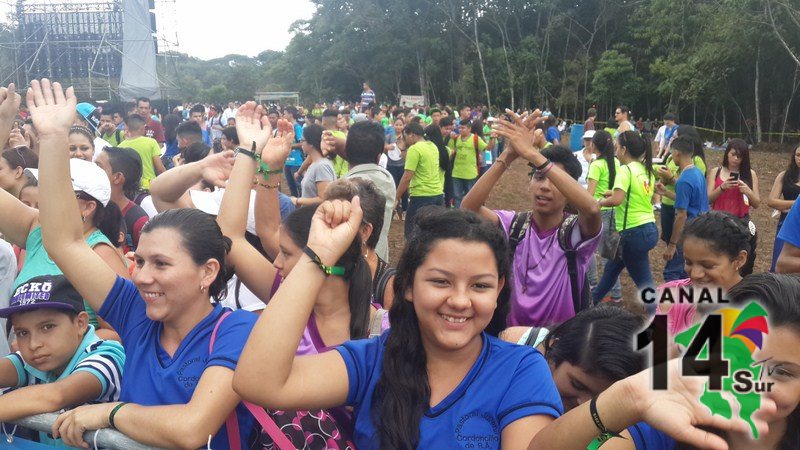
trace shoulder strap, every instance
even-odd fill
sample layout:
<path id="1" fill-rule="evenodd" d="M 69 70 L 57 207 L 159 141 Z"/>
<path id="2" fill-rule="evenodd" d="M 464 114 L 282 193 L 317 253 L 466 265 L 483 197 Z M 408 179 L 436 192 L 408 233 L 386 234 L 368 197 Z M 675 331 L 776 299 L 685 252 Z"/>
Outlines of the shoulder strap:
<path id="1" fill-rule="evenodd" d="M 384 298 L 385 290 L 388 284 L 391 279 L 396 273 L 396 268 L 386 268 L 379 279 L 377 284 L 376 291 L 376 296 L 375 301 L 383 306 L 384 302 Z"/>
<path id="2" fill-rule="evenodd" d="M 246 401 L 241 401 L 244 405 L 257 421 L 273 440 L 279 450 L 293 450 L 294 446 L 263 408 Z M 232 450 L 242 450 L 239 425 L 235 408 L 226 420 L 225 424 L 228 437 L 229 447 Z M 213 350 L 214 344 L 216 340 L 217 333 L 221 324 L 232 312 L 227 310 L 218 320 L 213 330 L 209 344 L 209 355 Z"/>
<path id="3" fill-rule="evenodd" d="M 630 178 L 629 183 L 628 190 L 626 194 L 626 204 L 624 212 L 623 224 L 622 231 L 626 230 L 629 205 L 630 196 L 631 194 L 633 177 L 631 169 L 626 165 L 627 170 L 628 168 Z"/>
<path id="4" fill-rule="evenodd" d="M 530 211 L 525 212 L 519 212 L 515 214 L 510 225 L 509 232 L 509 247 L 513 258 L 516 248 L 525 235 L 530 225 Z"/>
<path id="5" fill-rule="evenodd" d="M 541 327 L 533 327 L 530 332 L 529 335 L 524 344 L 526 346 L 534 347 L 538 337 L 541 331 Z"/>
<path id="6" fill-rule="evenodd" d="M 564 251 L 567 262 L 568 273 L 570 280 L 572 300 L 575 315 L 587 306 L 582 300 L 581 291 L 582 286 L 578 278 L 577 255 L 577 250 L 572 247 L 570 241 L 571 236 L 578 219 L 578 215 L 570 215 L 565 218 L 558 230 L 557 235 L 559 246 Z"/>
<path id="7" fill-rule="evenodd" d="M 383 320 L 386 315 L 388 311 L 382 308 L 378 309 L 370 322 L 370 331 L 369 338 L 379 337 L 382 333 L 382 326 Z"/>

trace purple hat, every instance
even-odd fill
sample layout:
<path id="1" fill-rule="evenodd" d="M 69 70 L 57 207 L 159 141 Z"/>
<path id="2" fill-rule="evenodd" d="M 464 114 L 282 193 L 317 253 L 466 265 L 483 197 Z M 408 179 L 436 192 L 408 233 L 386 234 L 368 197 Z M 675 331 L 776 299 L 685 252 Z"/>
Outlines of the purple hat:
<path id="1" fill-rule="evenodd" d="M 0 318 L 8 318 L 14 314 L 44 308 L 57 309 L 79 313 L 85 311 L 85 307 L 82 297 L 63 275 L 44 275 L 32 278 L 18 286 L 14 292 L 9 307 L 0 309 Z"/>

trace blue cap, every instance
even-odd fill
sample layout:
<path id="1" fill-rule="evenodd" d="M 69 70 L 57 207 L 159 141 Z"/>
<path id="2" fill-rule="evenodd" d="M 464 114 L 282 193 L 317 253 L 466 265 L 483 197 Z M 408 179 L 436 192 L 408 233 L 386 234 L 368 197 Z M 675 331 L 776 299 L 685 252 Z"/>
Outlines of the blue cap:
<path id="1" fill-rule="evenodd" d="M 97 112 L 97 108 L 93 105 L 89 103 L 79 103 L 76 108 L 78 113 L 88 122 L 89 126 L 92 131 L 96 133 L 100 125 L 100 121 Z"/>

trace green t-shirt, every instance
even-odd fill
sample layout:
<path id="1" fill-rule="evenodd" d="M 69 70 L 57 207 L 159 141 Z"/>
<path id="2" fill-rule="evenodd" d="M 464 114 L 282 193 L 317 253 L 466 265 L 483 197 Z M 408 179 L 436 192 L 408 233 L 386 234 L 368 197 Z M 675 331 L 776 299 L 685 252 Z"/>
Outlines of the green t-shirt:
<path id="1" fill-rule="evenodd" d="M 414 175 L 411 180 L 409 188 L 409 195 L 412 197 L 427 197 L 441 195 L 443 194 L 443 184 L 442 180 L 443 176 L 439 166 L 439 153 L 438 149 L 434 143 L 427 141 L 419 141 L 407 150 L 406 155 L 405 170 L 414 171 Z"/>
<path id="2" fill-rule="evenodd" d="M 61 275 L 64 273 L 49 256 L 44 248 L 42 240 L 41 227 L 37 226 L 29 234 L 26 241 L 26 256 L 24 264 L 14 283 L 14 288 L 28 280 L 35 277 L 45 275 Z M 114 247 L 108 238 L 100 230 L 96 230 L 85 239 L 87 243 L 92 249 L 98 245 L 105 244 Z M 90 324 L 97 327 L 97 317 L 95 311 L 84 301 L 86 311 L 89 316 Z"/>
<path id="3" fill-rule="evenodd" d="M 149 189 L 150 182 L 156 177 L 153 159 L 161 156 L 161 150 L 157 141 L 151 138 L 143 136 L 131 139 L 127 139 L 120 143 L 120 147 L 133 149 L 140 155 L 142 162 L 142 170 L 141 187 L 146 190 Z"/>
<path id="4" fill-rule="evenodd" d="M 679 168 L 678 168 L 670 154 L 665 162 L 666 167 L 671 171 L 674 177 L 674 180 L 677 180 L 680 174 Z M 693 164 L 699 169 L 700 169 L 704 176 L 706 175 L 707 169 L 705 162 L 698 156 L 693 156 Z M 662 196 L 661 204 L 668 205 L 674 205 L 674 200 L 673 200 L 666 196 Z M 674 193 L 675 191 L 675 185 L 674 182 L 671 184 L 666 184 L 665 189 Z"/>
<path id="5" fill-rule="evenodd" d="M 651 201 L 654 193 L 655 179 L 653 175 L 648 175 L 644 166 L 641 162 L 635 161 L 621 167 L 615 178 L 614 189 L 619 189 L 626 193 L 630 186 L 630 195 L 625 197 L 620 205 L 615 208 L 616 227 L 618 231 L 632 228 L 652 222 L 656 222 Z M 624 221 L 626 207 L 627 209 L 627 222 Z"/>
<path id="6" fill-rule="evenodd" d="M 478 177 L 477 159 L 476 146 L 478 151 L 484 151 L 487 145 L 484 141 L 473 134 L 464 139 L 460 136 L 455 139 L 451 139 L 447 146 L 456 150 L 455 159 L 453 164 L 452 177 L 460 179 L 472 180 Z"/>
<path id="7" fill-rule="evenodd" d="M 101 138 L 113 146 L 118 147 L 120 143 L 124 141 L 125 137 L 125 133 L 124 130 L 116 130 L 109 135 L 103 135 Z"/>
<path id="8" fill-rule="evenodd" d="M 608 164 L 605 159 L 597 159 L 592 161 L 589 167 L 587 179 L 596 181 L 597 183 L 593 198 L 600 200 L 604 198 L 603 194 L 610 189 L 609 183 L 610 179 L 610 173 Z M 620 171 L 620 164 L 617 158 L 614 158 L 615 172 L 615 181 Z M 601 210 L 608 210 L 614 207 L 602 207 Z"/>
<path id="9" fill-rule="evenodd" d="M 334 171 L 336 175 L 337 179 L 343 177 L 349 170 L 349 163 L 345 159 L 338 155 L 334 158 Z M 337 130 L 330 131 L 334 137 L 337 138 L 346 140 L 347 136 L 344 132 Z"/>

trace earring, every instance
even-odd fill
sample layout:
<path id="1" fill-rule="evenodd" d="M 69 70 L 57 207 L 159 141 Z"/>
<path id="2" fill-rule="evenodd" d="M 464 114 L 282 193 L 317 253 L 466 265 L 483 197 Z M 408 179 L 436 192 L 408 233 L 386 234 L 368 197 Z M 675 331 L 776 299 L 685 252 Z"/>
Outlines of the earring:
<path id="1" fill-rule="evenodd" d="M 201 292 L 205 292 L 205 288 L 206 289 L 202 284 L 201 282 L 200 286 L 200 290 Z"/>
<path id="2" fill-rule="evenodd" d="M 81 215 L 81 221 L 84 222 L 85 222 L 86 218 L 85 216 Z"/>

